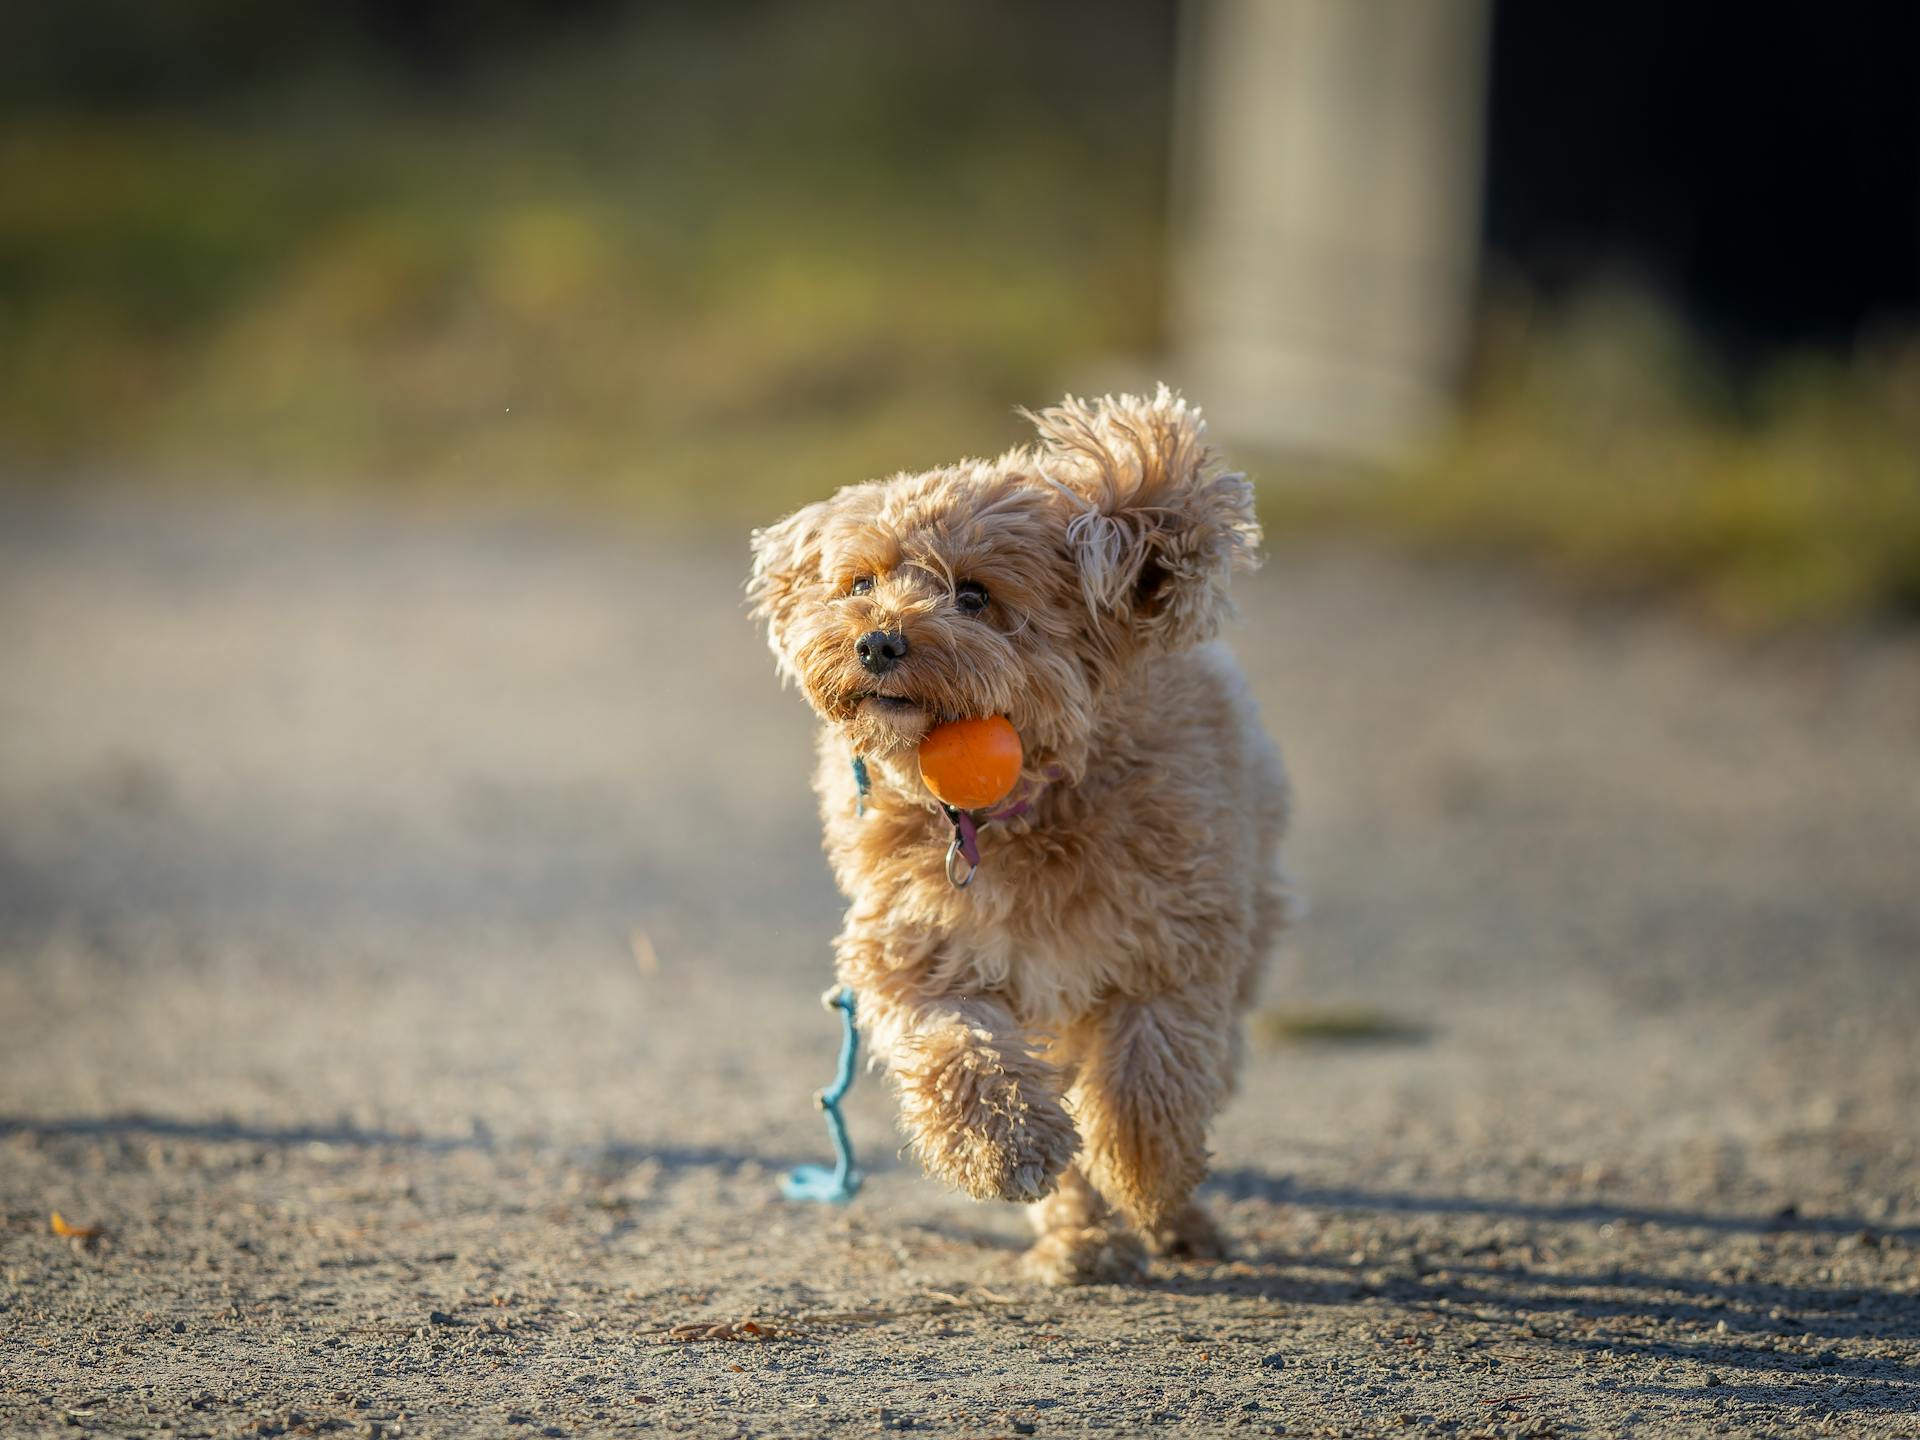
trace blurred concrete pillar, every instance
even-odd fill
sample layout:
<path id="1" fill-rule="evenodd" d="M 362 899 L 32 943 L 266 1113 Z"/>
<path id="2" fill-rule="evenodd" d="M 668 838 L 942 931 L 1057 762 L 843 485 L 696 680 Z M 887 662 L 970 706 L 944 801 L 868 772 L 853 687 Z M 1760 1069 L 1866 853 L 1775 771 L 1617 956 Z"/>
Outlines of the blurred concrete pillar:
<path id="1" fill-rule="evenodd" d="M 1187 0 L 1182 27 L 1174 195 L 1174 334 L 1180 379 L 1225 435 L 1285 451 L 1384 459 L 1404 450 L 1448 414 L 1466 347 L 1480 209 L 1489 0 Z"/>

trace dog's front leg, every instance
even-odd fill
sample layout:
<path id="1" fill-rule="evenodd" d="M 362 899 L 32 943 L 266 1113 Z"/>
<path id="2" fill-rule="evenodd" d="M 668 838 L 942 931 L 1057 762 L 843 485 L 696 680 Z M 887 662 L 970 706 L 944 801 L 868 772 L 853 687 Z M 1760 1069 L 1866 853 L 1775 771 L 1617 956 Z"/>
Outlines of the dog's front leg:
<path id="1" fill-rule="evenodd" d="M 924 996 L 904 991 L 897 983 L 865 986 L 859 990 L 862 1021 L 897 1083 L 903 1127 L 927 1171 L 978 1198 L 1030 1203 L 1050 1194 L 1078 1148 L 1079 1137 L 1061 1101 L 1059 1072 L 1033 1053 L 1029 1039 L 1005 1004 L 986 996 Z"/>

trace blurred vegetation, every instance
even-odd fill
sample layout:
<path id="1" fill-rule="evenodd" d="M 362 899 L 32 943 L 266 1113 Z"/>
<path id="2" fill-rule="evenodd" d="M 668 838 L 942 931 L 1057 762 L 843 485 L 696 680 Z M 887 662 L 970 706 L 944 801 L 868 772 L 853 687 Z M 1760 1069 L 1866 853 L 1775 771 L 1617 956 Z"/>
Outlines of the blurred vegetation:
<path id="1" fill-rule="evenodd" d="M 1254 1013 L 1248 1027 L 1256 1043 L 1272 1048 L 1308 1045 L 1368 1045 L 1420 1043 L 1432 1037 L 1428 1024 L 1366 1006 L 1322 1009 L 1270 1008 Z"/>
<path id="2" fill-rule="evenodd" d="M 1162 351 L 1171 0 L 1025 7 L 1008 0 L 620 8 L 577 0 L 551 13 L 501 0 L 478 12 L 420 5 L 305 12 L 296 32 L 233 0 L 156 7 L 109 0 L 35 12 L 55 64 L 0 58 L 0 473 L 15 484 L 126 477 L 610 501 L 660 524 L 748 525 L 848 479 L 1000 448 L 1022 437 L 1011 409 Z M 1920 610 L 1920 351 L 1887 338 L 1846 359 L 1796 359 L 1734 382 L 1656 305 L 1611 292 L 1550 308 L 1511 299 L 1491 307 L 1472 403 L 1456 432 L 1402 473 L 1319 486 L 1266 466 L 1269 528 L 1348 527 L 1445 547 L 1540 558 L 1590 583 L 1676 591 L 1745 626 Z M 398 46 L 361 25 L 413 15 Z"/>
<path id="3" fill-rule="evenodd" d="M 1271 487 L 1264 498 L 1270 528 L 1330 528 L 1389 535 L 1449 551 L 1524 559 L 1591 588 L 1672 596 L 1727 627 L 1750 631 L 1878 617 L 1920 618 L 1920 335 L 1895 332 L 1862 343 L 1851 356 L 1813 354 L 1774 360 L 1738 378 L 1646 293 L 1608 286 L 1549 307 L 1512 296 L 1488 306 L 1476 381 L 1458 427 L 1415 463 L 1377 483 Z"/>
<path id="4" fill-rule="evenodd" d="M 217 104 L 75 114 L 28 105 L 0 123 L 0 462 L 15 474 L 126 473 L 615 496 L 655 514 L 757 519 L 849 478 L 1000 446 L 1019 438 L 1012 405 L 1055 393 L 1063 369 L 1092 356 L 1150 350 L 1159 332 L 1169 7 L 1132 5 L 1128 24 L 1097 24 L 1090 3 L 1031 12 L 1008 1 L 979 10 L 930 4 L 688 7 L 650 12 L 466 67 L 449 83 L 379 83 L 348 67 Z"/>

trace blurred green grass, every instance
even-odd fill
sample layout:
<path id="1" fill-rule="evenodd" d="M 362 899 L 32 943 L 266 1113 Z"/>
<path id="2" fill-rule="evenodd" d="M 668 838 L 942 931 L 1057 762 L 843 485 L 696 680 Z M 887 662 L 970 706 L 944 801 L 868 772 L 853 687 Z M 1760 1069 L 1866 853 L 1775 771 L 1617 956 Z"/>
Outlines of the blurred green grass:
<path id="1" fill-rule="evenodd" d="M 1350 1006 L 1313 1009 L 1292 1007 L 1268 1008 L 1254 1013 L 1249 1023 L 1249 1032 L 1256 1043 L 1271 1048 L 1313 1045 L 1363 1045 L 1416 1044 L 1431 1038 L 1431 1027 L 1423 1022 L 1372 1007 Z"/>
<path id="2" fill-rule="evenodd" d="M 1270 528 L 1376 534 L 1446 553 L 1524 562 L 1588 590 L 1668 598 L 1726 628 L 1752 633 L 1802 626 L 1920 617 L 1920 336 L 1893 331 L 1862 343 L 1852 354 L 1789 356 L 1736 381 L 1663 306 L 1633 289 L 1603 288 L 1550 307 L 1508 296 L 1485 313 L 1478 376 L 1457 426 L 1406 467 L 1373 483 L 1269 487 L 1264 497 Z"/>
<path id="3" fill-rule="evenodd" d="M 1053 394 L 1062 370 L 1093 356 L 1149 349 L 1159 333 L 1165 94 L 1139 93 L 1155 67 L 1087 52 L 1062 68 L 1062 36 L 1032 25 L 1032 50 L 995 54 L 992 30 L 928 6 L 894 18 L 872 5 L 648 16 L 620 31 L 517 56 L 428 103 L 339 80 L 215 115 L 15 116 L 0 124 L 0 462 L 14 475 L 122 474 L 613 499 L 659 518 L 739 523 L 858 476 L 1007 444 L 1019 436 L 1011 406 Z"/>
<path id="4" fill-rule="evenodd" d="M 563 501 L 621 509 L 658 526 L 739 529 L 854 478 L 998 449 L 1023 437 L 1011 408 L 1163 351 L 1169 40 L 1145 10 L 1090 36 L 1081 12 L 850 4 L 667 11 L 517 53 L 430 95 L 343 69 L 208 106 L 107 113 L 24 107 L 0 115 L 0 477 L 17 486 L 90 478 Z M 1756 628 L 1920 612 L 1920 348 L 1890 336 L 1847 358 L 1789 360 L 1735 385 L 1657 305 L 1612 291 L 1550 308 L 1510 298 L 1490 306 L 1471 399 L 1456 430 L 1396 472 L 1308 484 L 1289 464 L 1259 465 L 1270 531 L 1348 531 L 1545 565 L 1586 585 L 1674 595 L 1736 626 Z"/>

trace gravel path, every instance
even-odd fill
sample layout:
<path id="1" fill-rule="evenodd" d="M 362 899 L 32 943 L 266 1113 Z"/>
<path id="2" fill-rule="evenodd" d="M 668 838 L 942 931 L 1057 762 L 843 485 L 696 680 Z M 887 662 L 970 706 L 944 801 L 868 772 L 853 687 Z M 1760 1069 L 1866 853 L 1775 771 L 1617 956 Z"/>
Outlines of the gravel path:
<path id="1" fill-rule="evenodd" d="M 1740 651 L 1661 616 L 1558 605 L 1515 583 L 1348 551 L 1280 551 L 1244 591 L 1240 647 L 1300 790 L 1292 865 L 1312 906 L 1274 970 L 1244 1092 L 1218 1128 L 1211 1201 L 1238 1250 L 1231 1262 L 1160 1268 L 1151 1287 L 1047 1293 L 1017 1278 L 1022 1216 L 948 1195 L 899 1159 L 884 1087 L 863 1079 L 850 1114 L 873 1179 L 848 1210 L 797 1209 L 773 1198 L 779 1168 L 826 1150 L 809 1094 L 830 1075 L 836 1035 L 817 1003 L 836 915 L 806 791 L 807 724 L 738 609 L 743 546 L 701 550 L 563 522 L 14 498 L 0 516 L 0 1433 L 55 1435 L 830 1435 L 913 1429 L 951 1434 L 1920 1435 L 1920 648 L 1894 637 Z M 674 1326 L 750 1322 L 727 1338 L 675 1339 Z M 50 1211 L 103 1236 L 56 1237 Z"/>

